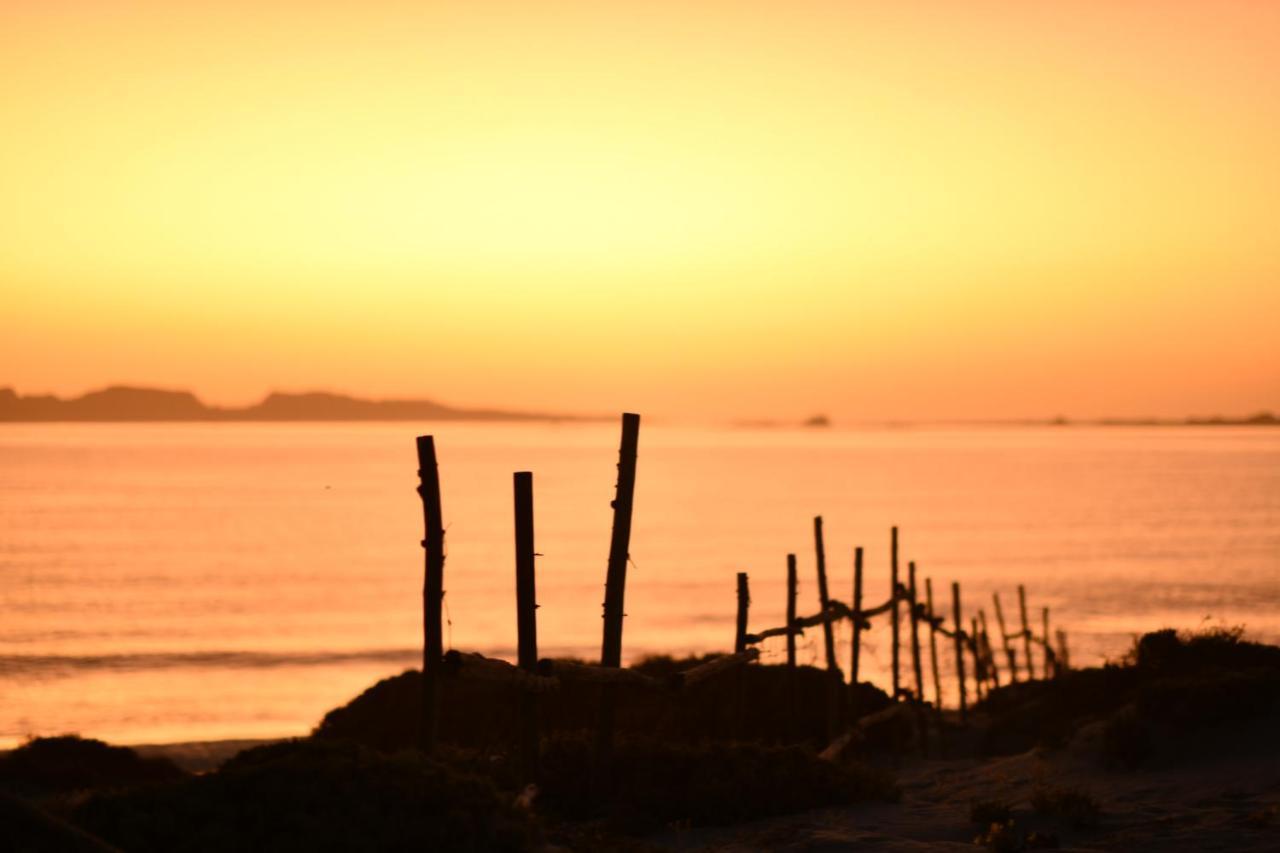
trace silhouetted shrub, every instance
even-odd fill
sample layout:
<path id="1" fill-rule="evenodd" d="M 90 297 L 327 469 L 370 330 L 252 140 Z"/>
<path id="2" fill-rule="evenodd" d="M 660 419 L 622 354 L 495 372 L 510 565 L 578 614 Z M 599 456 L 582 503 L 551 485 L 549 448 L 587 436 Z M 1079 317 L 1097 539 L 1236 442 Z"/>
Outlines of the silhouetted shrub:
<path id="1" fill-rule="evenodd" d="M 813 667 L 799 667 L 790 676 L 783 666 L 749 665 L 684 690 L 625 686 L 617 688 L 615 730 L 621 735 L 652 736 L 685 743 L 747 741 L 823 745 L 827 735 L 827 709 L 832 687 L 831 674 Z M 344 706 L 329 711 L 314 732 L 317 738 L 356 741 L 386 752 L 414 746 L 421 705 L 421 674 L 412 670 L 376 683 Z M 517 740 L 515 689 L 510 685 L 448 677 L 441 680 L 440 742 L 464 748 L 500 752 L 514 748 Z M 599 685 L 565 682 L 557 689 L 537 696 L 539 727 L 544 735 L 593 731 L 598 723 Z M 714 655 L 681 659 L 659 657 L 643 660 L 633 668 L 664 683 Z M 886 694 L 865 683 L 853 693 L 858 713 L 867 714 L 890 704 Z M 855 706 L 848 687 L 836 691 L 841 722 L 851 725 Z"/>
<path id="2" fill-rule="evenodd" d="M 617 743 L 609 775 L 600 779 L 593 771 L 594 747 L 590 737 L 562 736 L 548 743 L 543 754 L 540 804 L 557 814 L 572 819 L 607 817 L 620 829 L 639 832 L 681 820 L 696 824 L 719 824 L 869 799 L 896 799 L 897 789 L 888 773 L 858 765 L 840 765 L 822 760 L 803 748 L 733 744 L 677 745 L 651 740 L 629 739 Z"/>
<path id="3" fill-rule="evenodd" d="M 989 824 L 974 840 L 974 844 L 999 853 L 1023 853 L 1023 851 L 1039 849 L 1056 849 L 1059 845 L 1057 837 L 1052 834 L 1043 833 L 1035 831 L 1025 832 L 1018 827 L 1013 820 L 1009 818 L 1006 822 Z"/>
<path id="4" fill-rule="evenodd" d="M 498 794 L 489 780 L 456 771 L 412 753 L 384 755 L 354 744 L 294 741 L 251 749 L 238 755 L 214 773 L 179 783 L 93 797 L 74 811 L 74 819 L 80 826 L 132 853 L 228 851 L 419 851 L 423 850 L 494 851 L 526 849 L 533 835 L 529 821 Z"/>
<path id="5" fill-rule="evenodd" d="M 22 853 L 121 853 L 117 849 L 54 816 L 19 798 L 0 793 L 0 850 Z"/>
<path id="6" fill-rule="evenodd" d="M 1193 730 L 1232 721 L 1261 717 L 1274 711 L 1280 696 L 1280 669 L 1252 669 L 1243 671 L 1175 677 L 1157 680 L 1140 688 L 1137 698 L 1138 712 L 1145 718 L 1182 730 Z"/>
<path id="7" fill-rule="evenodd" d="M 1011 820 L 1012 808 L 1009 803 L 1001 800 L 974 800 L 970 806 L 969 818 L 970 822 L 984 828 L 989 827 L 993 824 L 1005 824 Z"/>
<path id="8" fill-rule="evenodd" d="M 127 786 L 179 779 L 186 775 L 169 760 L 162 758 L 142 758 L 134 750 L 72 735 L 37 738 L 0 757 L 0 788 L 22 796 L 37 797 L 80 790 Z"/>
<path id="9" fill-rule="evenodd" d="M 1150 724 L 1141 717 L 1135 707 L 1129 706 L 1119 711 L 1109 719 L 1103 729 L 1102 750 L 1104 760 L 1109 764 L 1127 769 L 1133 769 L 1145 761 L 1154 750 L 1152 734 Z"/>
<path id="10" fill-rule="evenodd" d="M 1241 629 L 1213 629 L 1186 635 L 1169 629 L 1148 633 L 1136 641 L 1126 663 L 1073 671 L 1051 681 L 1012 684 L 991 692 L 983 707 L 991 714 L 991 722 L 981 741 L 986 754 L 1012 754 L 1036 746 L 1055 747 L 1066 743 L 1085 720 L 1106 719 L 1102 750 L 1107 761 L 1123 767 L 1136 767 L 1174 734 L 1274 713 L 1280 704 L 1280 648 L 1244 641 Z"/>
<path id="11" fill-rule="evenodd" d="M 1100 819 L 1101 809 L 1097 801 L 1089 793 L 1078 788 L 1059 786 L 1038 785 L 1033 791 L 1030 800 L 1033 809 L 1039 814 L 1068 821 L 1073 826 L 1080 828 L 1089 828 L 1096 827 Z"/>

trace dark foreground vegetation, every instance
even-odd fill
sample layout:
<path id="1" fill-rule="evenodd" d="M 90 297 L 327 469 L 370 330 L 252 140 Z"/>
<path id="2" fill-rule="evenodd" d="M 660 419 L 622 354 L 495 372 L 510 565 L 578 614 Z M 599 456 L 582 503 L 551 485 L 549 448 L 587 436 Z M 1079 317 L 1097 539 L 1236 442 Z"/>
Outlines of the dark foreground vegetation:
<path id="1" fill-rule="evenodd" d="M 1275 715 L 1280 697 L 1280 648 L 1246 641 L 1238 628 L 1183 635 L 1169 629 L 1143 635 L 1125 660 L 1097 668 L 1074 670 L 1052 680 L 1015 684 L 992 692 L 985 705 L 991 720 L 982 742 L 986 754 L 1014 754 L 1035 746 L 1056 747 L 1067 743 L 1084 724 L 1102 722 L 1102 759 L 1111 766 L 1131 769 L 1153 762 L 1168 762 L 1194 756 L 1195 736 L 1228 723 L 1259 719 Z"/>
<path id="2" fill-rule="evenodd" d="M 73 737 L 38 739 L 0 758 L 0 814 L 8 843 L 17 850 L 223 851 L 643 849 L 654 831 L 726 825 L 817 808 L 896 799 L 898 792 L 888 767 L 922 746 L 912 733 L 887 726 L 858 741 L 838 759 L 818 752 L 861 713 L 891 718 L 887 696 L 865 685 L 853 696 L 818 669 L 753 666 L 686 690 L 620 688 L 615 747 L 607 773 L 595 766 L 594 733 L 597 686 L 567 683 L 538 697 L 542 737 L 537 791 L 524 786 L 511 685 L 445 679 L 440 748 L 431 760 L 414 750 L 420 676 L 412 671 L 377 683 L 344 707 L 329 712 L 310 738 L 256 747 L 240 753 L 209 774 L 192 775 L 163 760 L 142 760 L 133 751 Z M 1096 731 L 1096 774 L 1128 774 L 1182 763 L 1194 768 L 1207 744 L 1229 744 L 1273 723 L 1280 708 L 1280 648 L 1250 643 L 1231 631 L 1185 636 L 1169 631 L 1145 635 L 1124 662 L 994 690 L 962 731 L 951 718 L 937 730 L 948 733 L 947 760 L 1065 750 L 1087 730 Z M 955 829 L 993 850 L 1020 850 L 1055 846 L 1059 834 L 1104 832 L 1108 805 L 1079 785 L 1047 777 L 1016 800 L 972 800 L 954 815 Z M 636 667 L 659 681 L 697 662 L 655 658 Z"/>

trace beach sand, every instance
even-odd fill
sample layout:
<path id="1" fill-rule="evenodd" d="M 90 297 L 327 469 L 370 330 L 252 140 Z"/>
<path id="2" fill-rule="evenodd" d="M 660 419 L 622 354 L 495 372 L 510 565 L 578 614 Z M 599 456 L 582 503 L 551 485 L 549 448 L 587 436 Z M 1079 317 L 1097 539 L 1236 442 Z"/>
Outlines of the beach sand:
<path id="1" fill-rule="evenodd" d="M 769 819 L 733 827 L 668 832 L 652 841 L 661 848 L 679 850 L 741 851 L 762 850 L 797 851 L 873 850 L 903 851 L 983 849 L 973 843 L 982 830 L 968 820 L 973 801 L 1008 801 L 1016 828 L 1055 835 L 1061 850 L 1189 851 L 1280 851 L 1280 734 L 1272 718 L 1188 743 L 1178 758 L 1138 770 L 1109 770 L 1101 768 L 1097 751 L 1102 725 L 1087 726 L 1066 748 L 1050 751 L 1035 749 L 1019 755 L 982 759 L 907 759 L 894 767 L 903 793 L 900 803 L 872 802 Z M 1088 792 L 1101 808 L 1096 827 L 1076 827 L 1068 820 L 1036 814 L 1029 801 L 1037 786 Z"/>

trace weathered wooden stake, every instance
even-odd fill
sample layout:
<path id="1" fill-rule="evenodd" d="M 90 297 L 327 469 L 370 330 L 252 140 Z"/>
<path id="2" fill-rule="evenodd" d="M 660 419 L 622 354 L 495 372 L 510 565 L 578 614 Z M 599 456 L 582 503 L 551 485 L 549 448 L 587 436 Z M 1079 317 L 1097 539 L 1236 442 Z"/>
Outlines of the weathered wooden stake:
<path id="1" fill-rule="evenodd" d="M 912 661 L 915 682 L 915 698 L 917 702 L 924 703 L 924 681 L 922 672 L 921 649 L 919 631 L 919 613 L 916 574 L 916 564 L 911 560 L 908 564 L 909 580 L 909 602 L 911 625 Z"/>
<path id="2" fill-rule="evenodd" d="M 891 529 L 891 611 L 892 675 L 893 701 L 898 701 L 900 694 L 900 639 L 898 590 L 899 586 L 898 553 L 898 527 L 894 525 Z"/>
<path id="3" fill-rule="evenodd" d="M 1049 607 L 1042 607 L 1042 639 L 1044 646 L 1044 656 L 1042 677 L 1047 681 L 1051 676 L 1050 664 L 1053 656 L 1050 645 L 1049 624 Z"/>
<path id="4" fill-rule="evenodd" d="M 1067 639 L 1067 632 L 1061 628 L 1056 630 L 1058 649 L 1056 664 L 1055 674 L 1067 672 L 1070 670 L 1070 661 L 1068 644 Z"/>
<path id="5" fill-rule="evenodd" d="M 823 521 L 821 515 L 813 519 L 819 596 L 821 612 L 825 613 L 828 609 L 830 600 L 828 590 L 825 559 L 825 550 L 823 536 Z M 825 621 L 823 625 L 825 650 L 828 670 L 832 672 L 839 672 L 834 643 L 834 629 L 831 621 Z"/>
<path id="6" fill-rule="evenodd" d="M 861 613 L 862 605 L 863 557 L 863 550 L 860 546 L 855 548 L 854 561 L 853 607 L 854 615 L 852 631 L 851 666 L 851 684 L 856 686 L 859 678 L 860 650 L 861 643 L 862 621 Z"/>
<path id="7" fill-rule="evenodd" d="M 1008 635 L 998 592 L 993 592 L 993 600 L 1003 648 L 1010 673 L 1010 683 L 1017 683 L 1018 675 L 1014 651 Z"/>
<path id="8" fill-rule="evenodd" d="M 640 419 L 639 414 L 625 413 L 622 417 L 622 430 L 615 497 L 612 503 L 614 514 L 607 572 L 603 618 L 604 622 L 601 663 L 605 667 L 620 667 L 626 574 L 629 551 Z M 614 710 L 616 695 L 613 685 L 602 688 L 596 755 L 598 768 L 605 768 L 612 757 Z"/>
<path id="9" fill-rule="evenodd" d="M 787 665 L 789 672 L 793 672 L 796 665 L 796 647 L 795 632 L 797 587 L 796 558 L 794 554 L 787 554 L 787 598 L 786 605 L 787 645 Z"/>
<path id="10" fill-rule="evenodd" d="M 786 702 L 787 714 L 787 728 L 789 736 L 794 737 L 797 729 L 796 674 L 796 624 L 797 580 L 796 556 L 788 553 L 786 561 L 787 565 L 786 599 L 786 673 L 785 680 L 787 696 Z"/>
<path id="11" fill-rule="evenodd" d="M 1027 680 L 1034 680 L 1032 649 L 1032 637 L 1028 622 L 1025 586 L 1019 583 L 1018 590 L 1025 656 L 1024 663 L 1027 675 Z"/>
<path id="12" fill-rule="evenodd" d="M 439 677 L 443 652 L 441 609 L 443 595 L 444 541 L 439 475 L 433 436 L 417 436 L 416 443 L 420 483 L 417 490 L 423 501 L 425 537 L 422 542 L 425 554 L 423 598 L 423 628 L 424 632 L 422 686 L 422 705 L 418 739 L 420 750 L 429 755 L 434 751 L 438 730 Z"/>
<path id="13" fill-rule="evenodd" d="M 967 721 L 967 705 L 965 667 L 964 662 L 964 652 L 963 629 L 961 617 L 961 598 L 959 582 L 952 582 L 952 605 L 957 678 L 959 690 L 959 699 L 961 718 L 962 722 Z"/>
<path id="14" fill-rule="evenodd" d="M 531 674 L 536 672 L 538 660 L 537 640 L 534 525 L 533 512 L 533 475 L 529 472 L 518 472 L 513 475 L 515 522 L 517 630 L 518 634 L 518 667 Z M 536 698 L 532 691 L 520 691 L 519 701 L 522 768 L 525 782 L 537 782 L 539 751 Z"/>
<path id="15" fill-rule="evenodd" d="M 982 702 L 989 678 L 987 671 L 980 630 L 976 616 L 971 618 L 970 650 L 973 656 L 976 703 Z"/>
<path id="16" fill-rule="evenodd" d="M 746 638 L 748 623 L 748 614 L 750 603 L 748 576 L 746 572 L 738 572 L 737 577 L 737 614 L 735 644 L 735 653 L 745 652 L 747 647 Z"/>
<path id="17" fill-rule="evenodd" d="M 932 674 L 935 691 L 935 706 L 940 712 L 943 706 L 938 658 L 937 641 L 937 628 L 932 589 L 931 578 L 926 578 L 925 582 L 927 607 L 930 627 L 929 632 L 930 658 Z"/>
<path id="18" fill-rule="evenodd" d="M 998 668 L 990 641 L 988 628 L 984 610 L 980 609 L 979 614 L 984 662 L 988 675 L 996 687 L 1000 687 L 1000 680 Z"/>

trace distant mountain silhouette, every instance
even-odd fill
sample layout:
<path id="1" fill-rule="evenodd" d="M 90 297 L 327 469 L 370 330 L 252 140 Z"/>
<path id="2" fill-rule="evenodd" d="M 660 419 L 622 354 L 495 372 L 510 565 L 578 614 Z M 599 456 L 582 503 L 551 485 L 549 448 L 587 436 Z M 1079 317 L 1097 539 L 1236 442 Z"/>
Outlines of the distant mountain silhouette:
<path id="1" fill-rule="evenodd" d="M 552 420 L 588 420 L 582 417 L 483 409 L 455 408 L 427 400 L 367 400 L 326 392 L 292 394 L 272 392 L 261 403 L 241 408 L 208 407 L 190 392 L 120 386 L 114 386 L 74 398 L 62 399 L 52 395 L 19 396 L 12 388 L 0 388 L 0 422 L 43 422 L 66 421 L 116 422 L 171 421 L 311 421 L 434 420 L 545 421 Z"/>

